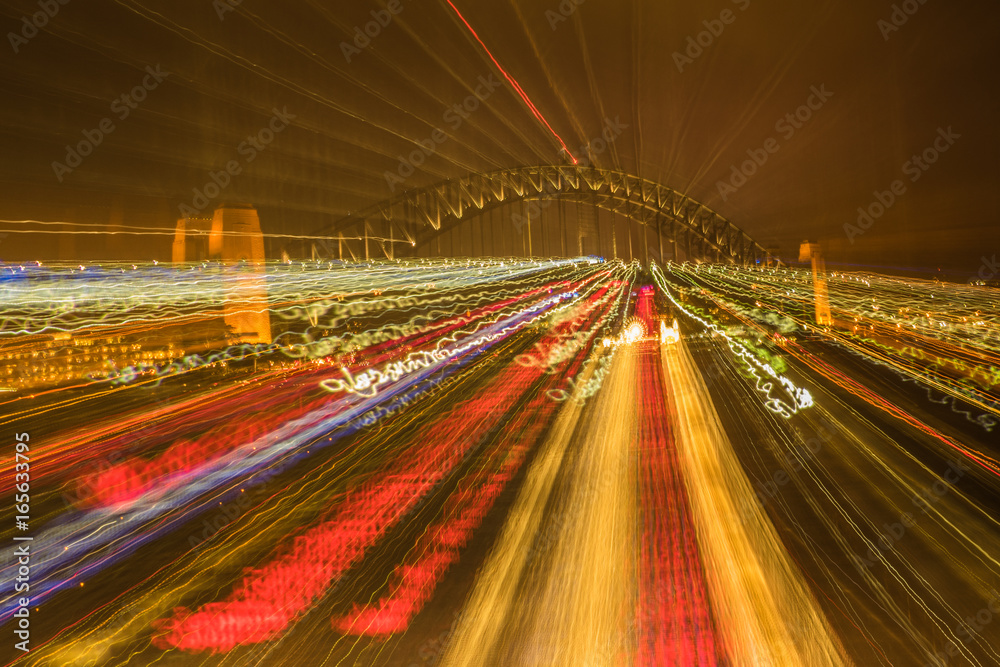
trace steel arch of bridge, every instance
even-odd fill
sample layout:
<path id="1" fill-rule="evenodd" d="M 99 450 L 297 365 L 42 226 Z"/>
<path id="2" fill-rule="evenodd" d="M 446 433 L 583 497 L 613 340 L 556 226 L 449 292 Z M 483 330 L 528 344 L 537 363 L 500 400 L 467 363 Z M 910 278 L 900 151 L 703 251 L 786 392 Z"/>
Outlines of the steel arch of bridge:
<path id="1" fill-rule="evenodd" d="M 337 244 L 348 243 L 347 238 L 363 239 L 367 258 L 370 243 L 388 258 L 395 257 L 394 247 L 401 242 L 404 248 L 423 245 L 472 217 L 511 203 L 544 199 L 557 199 L 588 204 L 626 216 L 643 225 L 654 226 L 660 239 L 667 238 L 684 248 L 687 257 L 747 265 L 768 262 L 768 251 L 735 225 L 702 204 L 661 184 L 623 172 L 585 166 L 551 165 L 510 168 L 486 173 L 478 173 L 403 192 L 317 230 L 314 235 L 329 238 L 318 247 L 313 243 L 313 254 L 332 256 Z"/>

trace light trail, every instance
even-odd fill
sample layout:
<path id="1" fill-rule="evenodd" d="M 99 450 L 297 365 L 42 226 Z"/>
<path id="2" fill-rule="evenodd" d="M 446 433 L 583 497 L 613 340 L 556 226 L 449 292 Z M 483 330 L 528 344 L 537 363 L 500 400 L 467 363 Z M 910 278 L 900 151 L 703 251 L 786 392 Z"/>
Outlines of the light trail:
<path id="1" fill-rule="evenodd" d="M 667 383 L 660 357 L 660 342 L 653 336 L 637 342 L 638 368 L 636 461 L 638 465 L 638 484 L 643 532 L 640 543 L 639 596 L 637 610 L 637 647 L 635 665 L 675 664 L 707 667 L 724 663 L 726 654 L 708 598 L 706 574 L 700 553 L 686 487 L 711 482 L 697 477 L 683 478 L 674 436 L 676 407 L 669 400 Z M 645 287 L 636 299 L 636 316 L 654 333 L 658 319 L 653 300 L 653 290 Z"/>
<path id="2" fill-rule="evenodd" d="M 851 393 L 899 419 L 929 434 L 947 449 L 959 453 L 992 475 L 1000 476 L 1000 461 L 990 455 L 973 449 L 949 437 L 905 410 L 880 396 L 875 392 L 847 375 L 816 355 L 807 351 L 794 341 L 780 336 L 777 339 L 782 349 L 790 353 L 826 378 L 830 379 Z M 853 351 L 866 358 L 870 358 L 870 353 L 860 348 L 854 348 Z M 764 327 L 757 323 L 747 322 L 748 326 L 764 331 Z M 977 406 L 990 408 L 987 404 L 972 398 L 972 402 Z M 992 420 L 980 421 L 988 430 L 992 430 Z M 654 275 L 661 277 L 661 286 L 666 291 L 661 272 L 654 272 Z M 719 331 L 718 327 L 694 316 L 703 323 Z M 835 340 L 842 343 L 846 339 L 834 335 Z"/>
<path id="3" fill-rule="evenodd" d="M 573 164 L 578 164 L 578 160 L 571 153 L 562 138 L 557 134 L 531 101 L 519 84 L 506 71 L 496 59 L 482 40 L 451 0 L 447 0 L 448 4 L 480 45 L 497 68 L 529 108 L 534 116 L 542 123 L 559 143 L 564 151 L 572 160 Z"/>
<path id="4" fill-rule="evenodd" d="M 607 300 L 607 296 L 600 296 L 607 292 L 607 284 L 586 279 L 576 285 L 575 290 L 583 290 L 586 294 L 576 294 L 568 282 L 562 285 L 563 289 L 568 288 L 572 291 L 562 292 L 552 289 L 537 291 L 536 304 L 526 307 L 520 304 L 520 310 L 515 310 L 505 317 L 495 316 L 495 322 L 486 326 L 478 327 L 479 332 L 471 331 L 464 337 L 455 337 L 455 342 L 449 346 L 460 352 L 460 356 L 468 353 L 461 351 L 466 350 L 472 353 L 474 357 L 482 357 L 482 345 L 469 345 L 469 340 L 477 339 L 489 339 L 499 333 L 506 337 L 519 331 L 529 330 L 536 327 L 538 323 L 545 320 L 551 319 L 556 327 L 573 327 L 575 320 L 560 313 L 570 314 L 573 309 L 567 310 L 569 304 L 588 304 L 584 306 L 576 305 L 572 307 L 579 311 L 579 317 L 597 318 L 596 323 L 602 322 L 601 312 L 606 312 L 609 304 L 595 310 L 594 306 L 589 304 L 596 298 L 599 304 L 601 299 Z M 512 367 L 533 375 L 543 374 L 543 369 L 539 367 L 526 368 L 521 364 L 514 362 Z M 548 410 L 552 409 L 556 405 L 546 398 L 544 391 L 539 390 L 540 398 Z M 558 382 L 561 375 L 557 373 L 550 376 L 550 383 Z M 266 453 L 266 449 L 251 456 L 251 465 L 255 458 L 261 456 Z M 311 450 L 318 449 L 318 444 L 305 442 L 303 446 L 309 446 Z M 524 321 L 512 330 L 509 322 L 519 322 Z M 269 635 L 265 632 L 264 634 L 250 635 L 262 639 Z M 207 474 L 203 471 L 199 471 L 199 479 L 204 479 Z M 388 390 L 387 394 L 390 398 L 394 392 L 398 394 L 398 390 Z M 621 287 L 616 292 L 620 301 Z M 354 414 L 366 414 L 358 410 L 354 410 Z M 564 359 L 568 362 L 574 357 L 570 356 Z M 385 400 L 381 391 L 378 397 Z M 99 647 L 108 645 L 103 643 L 98 643 Z M 584 348 L 577 348 L 581 353 Z M 531 313 L 537 311 L 537 316 Z M 364 398 L 358 396 L 355 400 Z M 223 465 L 222 470 L 228 467 Z M 551 346 L 543 344 L 546 348 Z M 71 655 L 66 653 L 60 653 L 64 655 Z M 594 334 L 589 334 L 592 339 Z M 564 301 L 567 305 L 561 305 Z M 210 501 L 207 506 L 211 505 Z"/>
<path id="5" fill-rule="evenodd" d="M 545 396 L 545 386 L 554 383 L 561 372 L 574 372 L 583 360 L 583 350 L 592 343 L 597 329 L 588 320 L 598 306 L 610 306 L 607 296 L 596 295 L 592 301 L 569 312 L 575 319 L 563 319 L 534 347 L 542 349 L 569 336 L 576 340 L 582 333 L 583 345 L 576 347 L 576 353 L 546 366 L 522 364 L 520 357 L 515 359 L 521 370 L 512 369 L 511 378 L 497 383 L 504 390 L 492 392 L 499 397 L 486 405 L 486 413 L 478 413 L 468 405 L 456 412 L 456 419 L 469 436 L 491 422 L 491 415 L 504 410 L 504 402 L 519 399 L 515 388 L 526 382 L 535 383 L 540 379 L 545 384 L 535 388 L 536 397 L 515 415 L 510 415 L 504 426 L 520 435 L 512 447 L 499 438 L 487 457 L 495 460 L 495 469 L 486 468 L 474 471 L 459 482 L 458 491 L 449 498 L 441 519 L 427 528 L 420 541 L 408 554 L 406 561 L 395 569 L 389 594 L 362 608 L 356 607 L 347 615 L 333 621 L 334 627 L 345 633 L 378 635 L 405 630 L 412 617 L 425 603 L 450 564 L 458 559 L 458 555 L 506 485 L 517 471 L 527 454 L 527 450 L 548 424 L 556 405 Z"/>
<path id="6" fill-rule="evenodd" d="M 872 363 L 824 332 L 804 335 L 808 322 L 767 309 L 756 270 L 652 266 L 652 285 L 643 285 L 639 265 L 579 261 L 431 261 L 358 264 L 302 263 L 265 266 L 275 344 L 206 348 L 203 364 L 156 359 L 128 380 L 52 385 L 36 399 L 19 392 L 6 404 L 24 411 L 6 421 L 69 413 L 35 445 L 32 580 L 33 609 L 67 619 L 68 626 L 35 645 L 24 664 L 354 664 L 407 665 L 428 654 L 428 634 L 442 618 L 458 620 L 433 650 L 443 664 L 838 665 L 927 661 L 947 649 L 978 665 L 993 664 L 995 625 L 964 636 L 960 622 L 986 603 L 1000 569 L 1000 538 L 987 495 L 997 486 L 990 449 L 902 400 L 888 366 Z M 25 267 L 1 298 L 14 305 L 0 340 L 25 351 L 45 335 L 38 327 L 67 324 L 81 341 L 95 332 L 145 332 L 189 317 L 220 318 L 218 278 L 204 268 Z M 164 308 L 146 308 L 126 297 L 151 276 L 170 277 L 149 287 Z M 91 351 L 91 364 L 118 353 L 106 342 Z M 90 303 L 83 319 L 74 320 L 70 307 Z M 14 601 L 4 593 L 0 613 L 8 618 Z M 119 297 L 101 301 L 104 287 L 121 291 Z M 100 601 L 77 616 L 77 601 Z"/>
<path id="7" fill-rule="evenodd" d="M 866 360 L 888 366 L 905 379 L 948 394 L 953 400 L 972 404 L 985 412 L 974 420 L 989 432 L 1000 420 L 1000 403 L 990 392 L 1000 385 L 1000 314 L 992 289 L 930 281 L 906 280 L 873 274 L 831 273 L 827 282 L 834 326 L 812 327 L 812 288 L 811 273 L 795 269 L 765 269 L 739 272 L 723 267 L 696 268 L 672 265 L 670 270 L 695 287 L 706 284 L 710 289 L 705 296 L 743 320 L 755 319 L 755 326 L 772 326 L 780 320 L 782 333 L 811 330 Z"/>
<path id="8" fill-rule="evenodd" d="M 379 483 L 377 487 L 364 487 L 344 501 L 329 519 L 296 538 L 303 542 L 276 560 L 248 575 L 225 603 L 206 605 L 203 610 L 189 614 L 178 611 L 164 625 L 163 646 L 176 646 L 191 650 L 228 650 L 237 644 L 258 642 L 276 638 L 296 616 L 302 613 L 357 560 L 363 556 L 365 550 L 408 513 L 421 498 L 447 476 L 475 443 L 475 434 L 491 427 L 506 411 L 504 406 L 518 399 L 537 378 L 540 372 L 513 365 L 508 373 L 501 375 L 478 397 L 456 407 L 454 415 L 418 438 L 415 450 L 385 472 L 390 481 Z M 300 596 L 289 598 L 287 592 L 291 571 L 305 571 Z M 401 630 L 410 618 L 398 609 L 386 622 Z M 464 422 L 465 414 L 479 414 L 471 430 Z M 219 627 L 239 627 L 231 635 L 220 634 Z"/>
<path id="9" fill-rule="evenodd" d="M 842 637 L 855 637 L 849 651 L 858 664 L 949 664 L 951 656 L 982 666 L 996 661 L 988 630 L 971 628 L 960 610 L 990 605 L 1000 549 L 992 535 L 995 481 L 993 448 L 965 429 L 957 429 L 942 421 L 940 412 L 920 409 L 889 368 L 886 357 L 867 343 L 838 334 L 841 325 L 819 329 L 811 325 L 811 285 L 791 287 L 787 271 L 770 269 L 742 271 L 726 267 L 674 267 L 670 271 L 687 284 L 678 297 L 688 309 L 700 304 L 727 333 L 752 341 L 784 361 L 790 374 L 810 376 L 818 407 L 795 417 L 795 426 L 752 417 L 746 437 L 755 438 L 751 453 L 741 454 L 740 467 L 757 468 L 754 494 L 785 534 L 784 543 L 796 545 L 796 564 L 810 573 L 811 587 L 821 589 L 833 606 L 827 619 Z M 713 374 L 712 395 L 722 396 L 720 411 L 748 414 L 736 407 L 754 393 L 725 354 L 723 377 Z M 772 311 L 762 286 L 771 281 L 800 298 L 804 305 L 801 319 L 790 306 Z M 923 290 L 904 283 L 909 299 L 948 302 L 947 296 L 970 288 L 944 285 Z M 951 405 L 959 415 L 988 396 L 988 392 L 965 394 L 964 406 Z M 881 282 L 879 278 L 846 280 L 867 289 Z M 980 416 L 968 425 L 989 432 L 990 422 Z M 892 327 L 901 337 L 909 337 L 905 327 Z M 756 502 L 737 508 L 744 511 L 758 506 Z M 964 341 L 966 354 L 976 346 Z M 841 345 L 847 354 L 832 353 Z M 933 374 L 920 380 L 934 382 Z"/>
<path id="10" fill-rule="evenodd" d="M 766 405 L 770 410 L 787 418 L 801 410 L 810 407 L 813 403 L 811 395 L 807 389 L 797 386 L 788 378 L 779 374 L 770 364 L 759 360 L 756 351 L 736 337 L 731 336 L 715 324 L 700 317 L 676 300 L 667 284 L 659 267 L 654 264 L 651 270 L 654 280 L 659 288 L 679 310 L 715 334 L 723 336 L 734 354 L 747 363 L 747 367 L 755 378 L 758 390 L 768 398 Z M 778 382 L 789 398 L 770 395 L 774 386 L 774 381 Z"/>
<path id="11" fill-rule="evenodd" d="M 518 593 L 520 583 L 528 572 L 535 567 L 532 556 L 532 545 L 544 519 L 544 509 L 556 492 L 556 478 L 566 456 L 571 437 L 582 414 L 582 403 L 568 402 L 560 411 L 555 424 L 539 454 L 518 497 L 490 558 L 479 575 L 465 612 L 441 661 L 445 666 L 496 664 L 501 663 L 517 639 L 508 634 L 506 624 L 514 623 L 525 609 Z M 585 368 L 582 376 L 587 379 L 593 372 L 598 357 L 594 357 Z M 596 349 L 598 355 L 604 354 L 601 347 Z M 626 615 L 622 608 L 622 621 Z"/>
<path id="12" fill-rule="evenodd" d="M 570 461 L 570 478 L 556 497 L 555 513 L 564 512 L 565 523 L 555 542 L 532 565 L 528 583 L 522 590 L 520 619 L 511 624 L 504 652 L 497 656 L 504 664 L 585 664 L 589 661 L 629 661 L 635 650 L 635 638 L 630 628 L 637 598 L 635 574 L 636 508 L 632 448 L 629 425 L 635 419 L 631 392 L 634 388 L 635 354 L 630 346 L 617 351 L 611 372 L 581 422 L 582 435 Z"/>
<path id="13" fill-rule="evenodd" d="M 157 524 L 152 531 L 140 528 L 176 508 L 183 508 L 209 490 L 234 484 L 250 485 L 260 481 L 255 474 L 280 462 L 284 468 L 303 454 L 303 449 L 326 434 L 343 426 L 358 428 L 365 424 L 365 416 L 385 403 L 414 389 L 438 368 L 424 367 L 407 381 L 381 394 L 353 403 L 339 403 L 292 421 L 274 434 L 269 434 L 201 467 L 196 478 L 181 486 L 162 488 L 146 492 L 142 498 L 129 506 L 117 505 L 88 512 L 71 523 L 39 535 L 35 543 L 38 549 L 49 556 L 33 563 L 37 579 L 35 598 L 42 601 L 55 592 L 74 584 L 73 579 L 89 575 L 126 555 L 163 532 L 164 527 Z M 558 295 L 488 327 L 477 337 L 470 336 L 451 346 L 456 360 L 487 348 L 498 340 L 533 322 L 537 312 L 543 312 L 570 295 Z M 74 575 L 67 579 L 48 580 L 47 576 L 82 556 L 87 562 L 75 562 Z M 15 596 L 0 598 L 0 619 L 6 619 L 13 610 Z M 172 516 L 170 520 L 175 523 L 190 517 L 190 510 Z M 113 526 L 113 530 L 94 532 L 96 526 Z M 129 539 L 125 546 L 117 542 L 127 535 Z M 103 549 L 105 553 L 99 559 L 94 555 Z M 16 567 L 16 558 L 5 570 Z M 205 507 L 198 505 L 195 509 L 203 511 Z"/>
<path id="14" fill-rule="evenodd" d="M 676 437 L 680 463 L 685 479 L 692 480 L 687 487 L 708 581 L 710 596 L 728 657 L 735 664 L 770 666 L 843 665 L 851 664 L 818 604 L 782 544 L 769 519 L 756 502 L 755 495 L 714 410 L 706 388 L 683 342 L 663 348 L 663 363 L 670 380 L 672 402 L 676 405 L 678 430 Z"/>

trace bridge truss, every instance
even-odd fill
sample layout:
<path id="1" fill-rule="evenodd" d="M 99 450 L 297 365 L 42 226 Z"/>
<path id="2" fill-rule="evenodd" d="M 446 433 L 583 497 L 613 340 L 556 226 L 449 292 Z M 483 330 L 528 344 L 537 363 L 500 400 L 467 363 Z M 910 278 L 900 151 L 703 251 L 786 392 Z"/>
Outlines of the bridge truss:
<path id="1" fill-rule="evenodd" d="M 521 202 L 561 201 L 589 205 L 627 217 L 631 221 L 654 231 L 660 258 L 664 257 L 663 242 L 671 243 L 674 259 L 681 248 L 685 259 L 751 265 L 773 262 L 767 250 L 735 225 L 697 201 L 661 184 L 623 172 L 586 166 L 544 165 L 513 168 L 474 174 L 403 192 L 316 230 L 313 234 L 321 240 L 303 242 L 314 257 L 396 257 L 411 254 L 465 222 L 492 210 Z M 510 217 L 518 230 L 524 224 L 538 223 L 537 205 Z"/>

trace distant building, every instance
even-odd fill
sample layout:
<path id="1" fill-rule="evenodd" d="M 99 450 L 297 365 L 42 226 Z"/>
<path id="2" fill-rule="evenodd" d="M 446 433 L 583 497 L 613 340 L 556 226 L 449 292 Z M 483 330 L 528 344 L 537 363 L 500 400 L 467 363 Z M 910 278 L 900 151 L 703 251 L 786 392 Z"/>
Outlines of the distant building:
<path id="1" fill-rule="evenodd" d="M 131 373 L 130 368 L 149 374 L 153 367 L 165 367 L 186 355 L 206 353 L 240 343 L 272 343 L 272 335 L 268 302 L 263 238 L 257 211 L 251 206 L 228 206 L 220 208 L 210 217 L 177 220 L 172 250 L 173 263 L 177 265 L 209 261 L 208 267 L 195 267 L 207 276 L 223 282 L 223 303 L 204 311 L 185 312 L 178 322 L 164 321 L 152 327 L 83 328 L 75 331 L 29 335 L 0 343 L 0 394 L 12 391 L 29 391 L 39 387 L 71 384 Z"/>
<path id="2" fill-rule="evenodd" d="M 799 262 L 811 261 L 814 292 L 816 325 L 830 325 L 834 324 L 829 303 L 825 263 L 820 245 L 806 240 L 800 245 Z"/>
<path id="3" fill-rule="evenodd" d="M 223 315 L 226 324 L 232 328 L 239 343 L 271 343 L 272 339 L 266 281 L 264 243 L 258 213 L 254 206 L 239 204 L 220 206 L 210 218 L 187 218 L 178 220 L 173 245 L 173 260 L 175 264 L 207 260 L 221 264 L 220 278 L 226 282 Z"/>
<path id="4" fill-rule="evenodd" d="M 209 259 L 209 235 L 213 218 L 209 217 L 201 218 L 182 218 L 177 220 L 172 248 L 172 263 L 178 265 L 190 262 L 199 262 Z"/>
<path id="5" fill-rule="evenodd" d="M 242 262 L 263 266 L 265 259 L 263 236 L 257 211 L 254 207 L 247 205 L 227 205 L 216 209 L 212 218 L 208 252 L 209 258 L 221 261 L 226 264 Z"/>

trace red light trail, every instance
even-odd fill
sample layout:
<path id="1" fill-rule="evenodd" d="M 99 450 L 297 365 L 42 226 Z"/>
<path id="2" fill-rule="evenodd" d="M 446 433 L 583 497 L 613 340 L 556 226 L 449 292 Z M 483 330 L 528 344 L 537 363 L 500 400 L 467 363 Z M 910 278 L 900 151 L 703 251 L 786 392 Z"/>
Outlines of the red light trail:
<path id="1" fill-rule="evenodd" d="M 449 0 L 447 0 L 448 3 L 478 42 L 486 52 L 490 59 L 527 105 L 538 120 L 542 122 L 549 131 L 558 141 L 567 155 L 569 155 L 574 164 L 578 164 L 578 160 L 571 153 L 563 140 L 554 130 L 531 101 L 516 80 L 506 72 L 476 32 L 454 4 Z"/>

